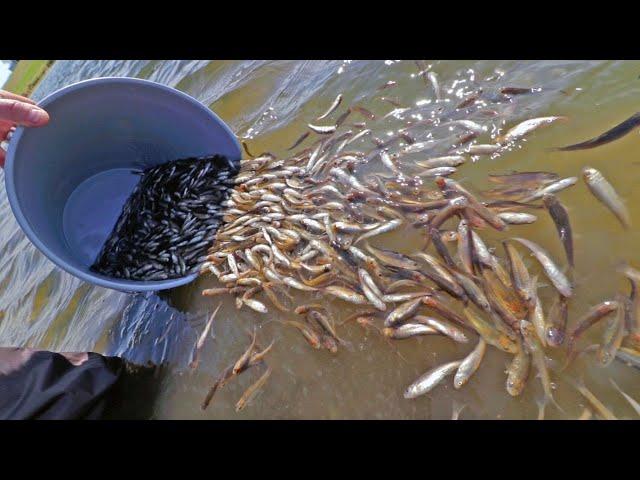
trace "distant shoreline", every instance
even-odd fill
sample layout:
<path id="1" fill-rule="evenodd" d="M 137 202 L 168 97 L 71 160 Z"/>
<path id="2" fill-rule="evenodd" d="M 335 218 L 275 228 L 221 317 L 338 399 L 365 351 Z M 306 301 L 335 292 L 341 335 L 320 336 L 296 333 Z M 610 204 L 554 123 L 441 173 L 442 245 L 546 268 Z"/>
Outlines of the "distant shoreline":
<path id="1" fill-rule="evenodd" d="M 55 62 L 55 60 L 20 60 L 9 78 L 3 88 L 10 92 L 25 96 L 30 96 L 35 89 Z"/>

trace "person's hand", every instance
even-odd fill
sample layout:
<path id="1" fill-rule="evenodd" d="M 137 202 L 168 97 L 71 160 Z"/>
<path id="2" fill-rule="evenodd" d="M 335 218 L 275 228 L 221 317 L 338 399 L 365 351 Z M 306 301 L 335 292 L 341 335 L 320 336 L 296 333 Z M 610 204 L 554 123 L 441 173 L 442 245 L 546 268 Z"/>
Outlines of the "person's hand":
<path id="1" fill-rule="evenodd" d="M 47 112 L 35 105 L 35 102 L 28 98 L 8 92 L 0 90 L 0 142 L 6 140 L 12 133 L 17 125 L 32 127 L 42 126 L 47 124 L 49 120 L 49 116 Z M 3 148 L 0 148 L 0 167 L 4 168 L 5 158 L 5 152 Z"/>

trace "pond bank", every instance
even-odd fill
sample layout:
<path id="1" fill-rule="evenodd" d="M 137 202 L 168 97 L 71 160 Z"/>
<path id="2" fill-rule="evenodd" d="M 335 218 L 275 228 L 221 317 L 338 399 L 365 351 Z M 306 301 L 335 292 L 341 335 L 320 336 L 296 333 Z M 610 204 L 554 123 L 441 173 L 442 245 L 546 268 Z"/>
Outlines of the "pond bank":
<path id="1" fill-rule="evenodd" d="M 39 83 L 54 63 L 54 60 L 20 60 L 16 67 L 7 81 L 3 89 L 13 93 L 25 96 L 29 96 L 35 89 Z"/>

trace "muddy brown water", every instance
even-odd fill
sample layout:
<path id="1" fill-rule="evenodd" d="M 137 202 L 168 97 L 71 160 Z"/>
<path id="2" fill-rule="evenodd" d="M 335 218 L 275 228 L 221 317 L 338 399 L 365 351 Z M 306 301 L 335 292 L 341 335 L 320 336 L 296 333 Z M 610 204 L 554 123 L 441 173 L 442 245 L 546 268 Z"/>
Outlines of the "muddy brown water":
<path id="1" fill-rule="evenodd" d="M 340 328 L 341 335 L 353 346 L 336 354 L 310 349 L 297 332 L 283 327 L 270 316 L 236 308 L 232 299 L 203 299 L 200 291 L 217 285 L 208 275 L 185 287 L 156 295 L 129 295 L 88 285 L 58 269 L 33 247 L 16 224 L 2 187 L 0 198 L 0 309 L 0 344 L 64 351 L 88 350 L 123 357 L 138 363 L 166 363 L 155 397 L 139 399 L 145 412 L 152 401 L 151 418 L 201 419 L 205 418 L 272 419 L 450 419 L 453 401 L 465 405 L 461 419 L 535 419 L 543 392 L 538 378 L 531 377 L 522 396 L 513 399 L 505 392 L 505 370 L 510 357 L 490 347 L 479 371 L 461 391 L 453 389 L 451 379 L 420 399 L 404 400 L 403 391 L 417 377 L 435 365 L 463 357 L 476 343 L 459 345 L 439 336 L 389 342 L 355 324 Z M 570 323 L 593 305 L 629 288 L 614 268 L 623 259 L 640 268 L 637 250 L 640 233 L 638 130 L 610 144 L 592 150 L 552 153 L 548 148 L 579 142 L 597 135 L 639 110 L 640 63 L 629 61 L 554 61 L 425 61 L 438 76 L 445 96 L 453 100 L 477 87 L 541 87 L 543 91 L 500 106 L 499 116 L 482 120 L 502 132 L 519 121 L 538 116 L 565 115 L 569 120 L 535 132 L 517 147 L 495 159 L 484 157 L 461 167 L 454 178 L 478 190 L 487 187 L 486 174 L 518 170 L 546 170 L 577 177 L 585 164 L 599 169 L 617 189 L 631 211 L 632 229 L 624 231 L 613 216 L 590 195 L 582 181 L 559 195 L 570 212 L 575 244 L 575 294 L 570 304 Z M 439 106 L 413 61 L 57 61 L 33 95 L 37 99 L 67 84 L 100 76 L 131 76 L 155 80 L 186 92 L 211 107 L 254 152 L 270 151 L 279 156 L 305 131 L 305 125 L 328 107 L 338 93 L 344 93 L 343 105 L 360 103 L 381 117 L 394 107 L 373 97 L 388 96 L 405 106 L 423 105 L 426 113 Z M 204 413 L 199 407 L 215 377 L 247 347 L 249 329 L 256 325 L 260 344 L 277 343 L 267 361 L 274 371 L 261 394 L 239 414 L 233 409 L 241 393 L 263 372 L 252 369 L 224 387 Z M 611 377 L 629 394 L 640 400 L 639 371 L 617 362 L 603 369 L 588 357 L 578 361 L 568 375 L 582 378 L 598 398 L 620 418 L 634 418 L 633 410 L 608 382 Z M 551 220 L 541 210 L 536 224 L 510 227 L 508 235 L 523 236 L 539 243 L 563 264 L 564 253 Z M 577 418 L 587 403 L 572 387 L 552 374 L 556 398 L 564 412 L 549 406 L 545 418 Z M 407 229 L 378 237 L 372 244 L 410 253 L 421 246 L 420 235 Z M 224 302 L 194 373 L 187 368 L 192 349 L 208 315 L 220 300 Z M 545 285 L 539 291 L 546 311 L 554 292 L 535 261 L 527 257 L 527 264 Z M 401 126 L 401 118 L 377 122 L 373 133 L 382 138 Z M 324 298 L 336 317 L 342 318 L 355 310 L 342 302 Z M 455 134 L 438 128 L 421 130 L 417 136 L 442 138 Z M 483 238 L 494 247 L 506 235 L 482 231 Z M 392 79 L 398 85 L 381 93 L 376 88 Z M 589 340 L 599 341 L 601 326 L 590 331 Z M 564 358 L 549 349 L 550 363 Z"/>

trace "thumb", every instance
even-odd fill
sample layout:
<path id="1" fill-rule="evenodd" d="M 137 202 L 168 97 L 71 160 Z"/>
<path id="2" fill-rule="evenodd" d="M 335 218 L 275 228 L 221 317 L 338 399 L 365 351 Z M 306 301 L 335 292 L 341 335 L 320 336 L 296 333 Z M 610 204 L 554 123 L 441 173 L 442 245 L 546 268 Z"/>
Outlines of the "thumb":
<path id="1" fill-rule="evenodd" d="M 0 99 L 0 120 L 5 120 L 19 125 L 30 126 L 42 126 L 48 123 L 49 119 L 47 112 L 37 106 L 16 100 L 10 99 Z"/>

